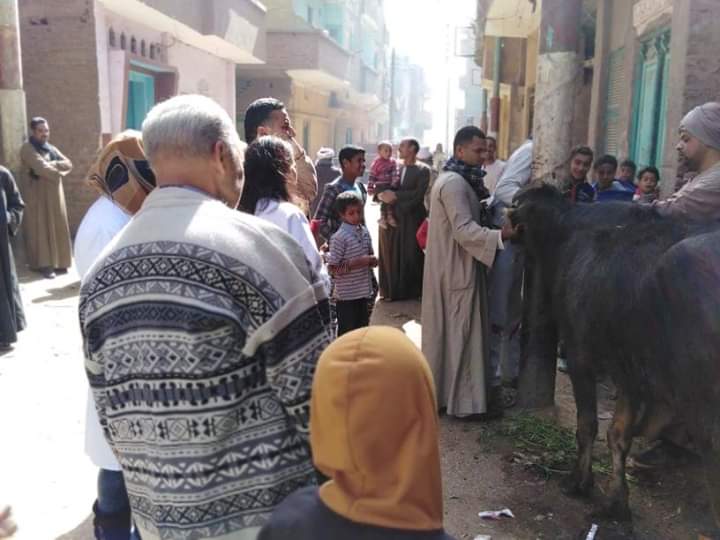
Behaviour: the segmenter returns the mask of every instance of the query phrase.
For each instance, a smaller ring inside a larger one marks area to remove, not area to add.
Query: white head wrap
[[[680,129],[686,131],[709,147],[720,150],[720,103],[716,102],[710,102],[693,109],[684,117],[680,125]]]

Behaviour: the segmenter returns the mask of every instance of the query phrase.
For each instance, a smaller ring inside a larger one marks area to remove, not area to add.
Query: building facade
[[[265,7],[254,0],[206,0],[202,2],[178,2],[171,0],[23,0],[20,4],[20,23],[28,116],[45,116],[52,128],[51,140],[74,162],[74,172],[66,178],[65,186],[69,220],[73,232],[97,194],[85,183],[85,176],[101,145],[123,130],[140,128],[146,113],[154,104],[177,94],[200,93],[215,99],[234,117],[236,109],[235,64],[263,63],[265,56]]]
[[[243,124],[244,111],[251,102],[260,97],[273,96],[285,102],[301,143],[312,156],[323,146],[337,148],[347,143],[366,145],[388,136],[389,62],[388,32],[385,24],[383,0],[267,0],[267,63],[261,66],[239,65],[237,71],[237,99],[238,123]]]
[[[455,117],[455,132],[464,126],[473,125],[487,130],[487,114],[488,94],[483,84],[484,79],[482,68],[477,65],[473,57],[463,58],[464,69],[464,73],[459,80],[459,86],[463,96],[464,104],[462,108],[457,109]],[[464,40],[461,46],[461,50],[468,50],[472,45],[471,40]]]
[[[720,36],[713,24],[720,16],[720,2],[707,0],[584,0],[582,18],[577,21],[581,37],[578,47],[579,64],[576,68],[574,103],[568,104],[565,113],[572,124],[574,143],[589,144],[598,154],[609,153],[621,158],[631,157],[639,166],[654,165],[661,169],[663,193],[671,192],[677,170],[675,144],[678,125],[684,114],[693,107],[706,101],[717,100],[720,86]],[[482,84],[496,101],[490,105],[491,123],[499,128],[501,155],[507,155],[531,132],[535,114],[545,113],[535,109],[535,88],[537,80],[538,39],[542,0],[532,3],[522,0],[478,0],[478,27],[483,30],[479,37],[476,59],[484,68],[485,78]]]
[[[408,57],[397,56],[394,63],[393,105],[393,131],[391,139],[396,142],[405,137],[414,137],[422,141],[425,131],[432,128],[432,116],[425,108],[430,94],[430,90],[427,82],[425,70],[422,66],[412,63]]]

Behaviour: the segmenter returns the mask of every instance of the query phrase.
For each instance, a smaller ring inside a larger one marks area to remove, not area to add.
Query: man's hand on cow
[[[501,237],[503,241],[512,240],[518,237],[522,229],[522,225],[519,224],[514,227],[510,219],[505,219],[503,226],[501,230]]]

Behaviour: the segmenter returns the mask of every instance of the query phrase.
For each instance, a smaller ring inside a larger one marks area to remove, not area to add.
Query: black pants
[[[365,327],[369,325],[369,320],[368,299],[348,300],[350,301],[337,300],[336,307],[338,323],[338,336],[342,335],[353,330]]]

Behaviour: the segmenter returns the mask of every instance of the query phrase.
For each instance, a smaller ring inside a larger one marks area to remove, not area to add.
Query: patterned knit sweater
[[[300,247],[285,232],[252,216],[243,215],[198,192],[180,188],[163,188],[151,193],[140,212],[103,253],[83,282],[79,307],[87,370],[104,432],[124,471],[134,518],[143,540],[252,539],[277,504],[298,488],[315,483],[307,436],[311,383],[317,358],[331,340],[328,303],[322,282],[310,268]]]

